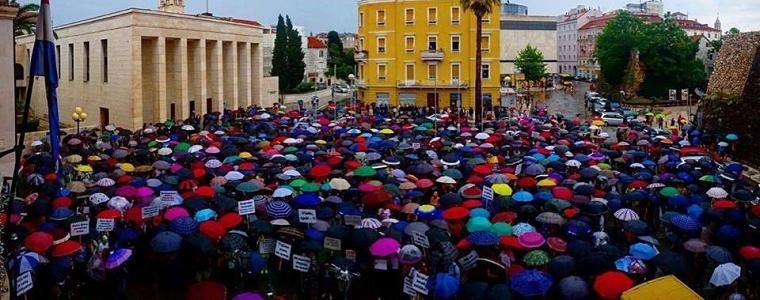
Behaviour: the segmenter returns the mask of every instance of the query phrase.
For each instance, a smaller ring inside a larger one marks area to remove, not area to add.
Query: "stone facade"
[[[325,73],[327,72],[327,62],[329,54],[327,45],[319,39],[315,37],[308,37],[308,42],[307,49],[304,56],[305,69],[306,79],[311,82],[320,83],[327,83],[327,77]]]
[[[578,29],[582,27],[594,19],[599,17],[603,14],[600,10],[587,7],[581,5],[573,9],[558,17],[557,24],[557,44],[558,66],[560,73],[569,74],[573,76],[578,76],[578,54],[579,50],[578,39]]]
[[[117,12],[56,27],[60,84],[58,91],[61,122],[71,122],[65,117],[79,105],[90,115],[83,125],[99,125],[114,124],[125,127],[137,128],[146,123],[161,122],[169,118],[186,118],[191,115],[255,104],[267,106],[277,101],[277,95],[272,95],[264,89],[262,27],[227,19],[141,9],[128,9]],[[28,55],[33,47],[34,35],[17,38],[17,61],[28,67]],[[35,88],[32,107],[45,107],[44,90]]]
[[[748,87],[753,86],[760,87],[760,32],[749,32],[732,35],[725,40],[718,55],[713,73],[708,84],[707,94],[721,94],[731,97],[759,98],[757,93],[750,93]],[[754,78],[749,75],[755,74]]]
[[[550,74],[558,73],[557,60],[557,25],[556,18],[551,16],[501,15],[500,34],[501,54],[500,58],[502,75],[510,75],[516,72],[514,62],[520,52],[528,45],[535,47],[543,54],[546,67],[546,72]]]

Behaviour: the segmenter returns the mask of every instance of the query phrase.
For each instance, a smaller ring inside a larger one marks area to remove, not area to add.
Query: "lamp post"
[[[354,90],[353,89],[355,78],[356,78],[354,74],[349,74],[348,77],[350,84],[349,88],[351,91],[351,101],[352,107],[355,111],[356,109],[356,91]]]
[[[72,116],[72,120],[76,122],[77,126],[77,135],[81,134],[80,133],[80,123],[86,120],[87,118],[87,113],[83,111],[84,110],[80,107],[75,107],[74,111],[71,116]]]

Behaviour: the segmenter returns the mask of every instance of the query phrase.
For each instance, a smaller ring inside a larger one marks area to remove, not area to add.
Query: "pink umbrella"
[[[179,217],[188,217],[190,216],[188,212],[185,208],[184,208],[176,206],[168,208],[164,214],[164,218],[168,221],[171,221]]]
[[[373,243],[370,247],[369,250],[371,254],[377,257],[384,257],[392,255],[397,253],[400,248],[399,242],[394,239],[390,238],[380,238]]]
[[[380,188],[377,187],[368,183],[361,183],[358,188],[363,192],[371,192],[379,190]]]
[[[170,172],[175,173],[176,173],[184,167],[178,163],[174,163],[169,167]]]
[[[222,176],[216,176],[210,181],[210,185],[213,186],[219,186],[224,185],[226,184],[228,180]]]
[[[545,239],[540,233],[536,232],[528,232],[523,234],[518,237],[518,242],[524,247],[529,249],[533,249],[541,247],[545,243]]]
[[[424,178],[426,179],[420,179],[416,184],[418,188],[424,189],[432,187],[434,184],[432,180],[428,179]]]
[[[135,196],[138,190],[134,187],[129,185],[119,187],[116,191],[116,195],[121,196],[126,198],[130,198]]]
[[[139,187],[136,192],[136,196],[140,198],[147,197],[153,195],[154,191],[149,187]]]

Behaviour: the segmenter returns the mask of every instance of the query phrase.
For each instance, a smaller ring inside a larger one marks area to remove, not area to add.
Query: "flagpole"
[[[30,105],[34,83],[34,77],[30,73],[28,80],[26,95],[24,101],[24,109],[20,129],[18,142],[16,144],[14,166],[12,177],[10,193],[6,203],[6,215],[5,234],[4,239],[5,245],[10,245],[11,227],[11,221],[10,223],[13,208],[12,204],[17,193],[19,177],[20,166],[21,157],[23,153],[26,129],[30,112]]]

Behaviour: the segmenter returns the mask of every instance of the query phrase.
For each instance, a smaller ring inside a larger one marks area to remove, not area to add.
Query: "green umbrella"
[[[304,192],[317,192],[320,188],[320,186],[319,185],[315,183],[309,182],[310,183],[306,183],[301,186],[300,190]]]
[[[246,193],[250,193],[255,192],[259,190],[258,186],[254,183],[250,182],[243,182],[239,184],[234,188],[238,191]]]
[[[376,175],[377,171],[371,167],[369,166],[362,166],[353,171],[355,176],[366,177],[371,177]]]
[[[393,194],[398,196],[401,195],[401,191],[399,189],[397,185],[388,183],[390,184],[384,184],[384,186],[383,186],[386,191],[393,193]]]
[[[463,174],[457,169],[451,168],[443,171],[443,175],[448,176],[456,180],[462,179],[463,178]]]
[[[493,233],[495,233],[500,236],[512,235],[513,233],[511,225],[507,223],[503,222],[495,222],[497,223],[493,223],[490,229]]]
[[[294,188],[300,188],[304,186],[307,183],[306,180],[302,179],[303,178],[299,178],[292,181],[291,181],[289,185]]]
[[[487,219],[483,217],[473,217],[468,220],[465,226],[468,231],[469,232],[473,232],[490,230],[492,226],[491,222]]]
[[[716,182],[716,177],[713,175],[705,175],[701,177],[700,176],[699,181],[703,182],[714,183]]]
[[[564,201],[556,199],[553,199],[549,201],[544,205],[547,211],[551,211],[556,213],[560,213],[561,212],[565,209],[571,206],[571,205],[568,201]]]
[[[679,215],[679,213],[672,211],[666,211],[659,217],[662,222],[669,223],[671,222],[672,218],[678,215]]]
[[[667,197],[671,197],[675,196],[679,194],[679,192],[676,188],[672,187],[666,187],[662,189],[659,192],[661,196]]]
[[[285,148],[284,147],[283,153],[294,153],[298,151],[298,149],[297,147],[289,146]]]
[[[181,142],[176,145],[173,150],[175,151],[173,152],[187,152],[189,149],[191,145],[185,142]]]
[[[429,129],[424,126],[418,126],[414,128],[414,131],[426,131]]]
[[[542,250],[534,250],[529,252],[524,256],[522,260],[526,265],[531,267],[540,266],[544,265],[550,262],[550,258],[546,252]]]

